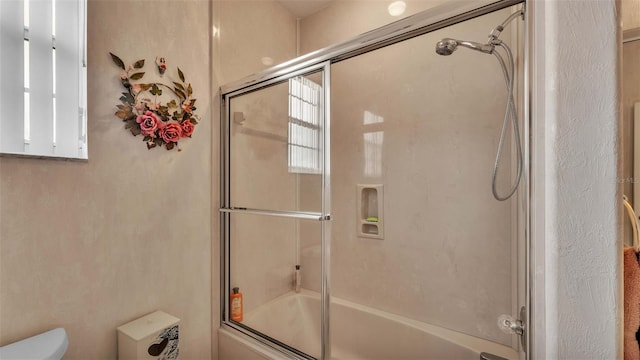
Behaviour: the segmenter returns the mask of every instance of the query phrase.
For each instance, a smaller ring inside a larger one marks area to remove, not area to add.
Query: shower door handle
[[[480,355],[480,359],[483,360],[508,360],[508,359],[492,354],[484,352],[483,351]]]

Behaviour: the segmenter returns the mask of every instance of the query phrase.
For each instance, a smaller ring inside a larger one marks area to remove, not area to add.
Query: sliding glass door
[[[328,272],[326,266],[329,248],[328,125],[328,63],[286,75],[259,86],[245,88],[225,96],[223,161],[224,165],[223,188],[224,197],[221,206],[226,267],[224,320],[228,325],[257,338],[267,338],[282,350],[308,358],[322,358],[328,330]]]

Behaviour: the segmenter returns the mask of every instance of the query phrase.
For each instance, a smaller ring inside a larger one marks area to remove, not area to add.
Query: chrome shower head
[[[449,38],[444,38],[437,42],[435,50],[437,54],[442,55],[450,55],[456,50],[458,46],[462,46],[474,50],[489,54],[493,53],[494,49],[494,46],[490,44],[481,44],[476,42],[468,41],[457,40]]]
[[[455,51],[458,45],[457,41],[453,39],[447,38],[445,38],[437,42],[435,50],[437,54],[445,56],[450,55]]]

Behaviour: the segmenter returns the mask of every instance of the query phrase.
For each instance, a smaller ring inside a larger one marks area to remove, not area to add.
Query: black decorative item
[[[161,342],[157,343],[155,343],[149,346],[148,351],[149,355],[154,356],[159,356],[164,350],[167,346],[169,340],[168,338],[164,338]]]

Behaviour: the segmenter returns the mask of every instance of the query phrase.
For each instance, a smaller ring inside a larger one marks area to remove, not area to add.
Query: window
[[[321,173],[320,134],[320,114],[321,86],[318,84],[302,76],[298,76],[289,80],[289,118],[288,141],[288,167],[290,173],[300,173],[317,174]]]
[[[4,111],[0,114],[0,153],[87,159],[86,127],[86,0],[16,0],[12,1],[0,1],[0,105]],[[65,86],[57,87],[59,80],[63,80]]]

